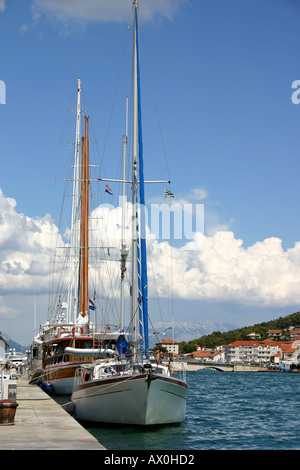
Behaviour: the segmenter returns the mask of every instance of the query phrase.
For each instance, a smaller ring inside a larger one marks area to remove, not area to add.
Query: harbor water
[[[202,370],[197,372],[187,372],[187,379],[189,390],[187,404],[186,419],[181,425],[164,427],[145,430],[129,427],[121,427],[102,425],[84,425],[89,432],[108,450],[162,450],[166,451],[179,450],[187,451],[198,450],[300,450],[300,373],[262,372],[222,372],[211,370]]]

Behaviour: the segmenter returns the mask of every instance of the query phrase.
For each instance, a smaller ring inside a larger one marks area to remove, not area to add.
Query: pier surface
[[[17,381],[17,401],[18,405],[15,416],[14,424],[8,425],[0,425],[0,450],[105,450],[105,448],[69,414],[37,385],[29,385],[27,378],[19,378]]]

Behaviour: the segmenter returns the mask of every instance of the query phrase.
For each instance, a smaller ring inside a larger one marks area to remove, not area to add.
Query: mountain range
[[[204,335],[208,335],[215,331],[225,332],[236,329],[237,327],[228,323],[217,322],[217,323],[202,321],[197,321],[193,322],[174,322],[174,331],[172,331],[172,323],[161,323],[159,322],[154,324],[154,328],[157,334],[150,337],[150,348],[154,347],[157,342],[167,338],[171,338],[178,342],[186,341],[187,342]],[[18,352],[24,353],[26,350],[30,349],[30,346],[23,346],[12,339],[6,334],[0,332],[0,334],[9,345],[9,348],[14,349]]]
[[[233,330],[237,328],[236,326],[225,322],[219,322],[197,321],[192,322],[174,322],[174,332],[172,332],[172,323],[155,323],[154,326],[155,330],[160,333],[156,336],[152,339],[150,337],[150,347],[153,347],[153,339],[157,342],[157,336],[161,341],[161,337],[163,334],[163,339],[170,338],[174,339],[176,342],[180,342],[184,341],[187,342],[195,339],[200,337],[204,335],[208,335],[215,331],[225,332]]]
[[[30,346],[23,346],[12,339],[6,334],[0,331],[0,337],[2,337],[9,346],[9,349],[14,349],[19,353],[24,353],[27,352],[25,351],[30,349]]]

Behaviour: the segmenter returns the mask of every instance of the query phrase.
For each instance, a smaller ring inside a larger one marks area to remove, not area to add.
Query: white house
[[[179,343],[174,340],[168,339],[166,339],[161,342],[155,344],[157,345],[166,349],[167,349],[168,352],[172,354],[179,354]]]

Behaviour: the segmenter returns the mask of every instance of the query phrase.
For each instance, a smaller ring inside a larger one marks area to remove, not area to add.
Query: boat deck
[[[55,401],[36,385],[29,385],[27,378],[19,378],[17,381],[17,400],[18,406],[16,410],[14,424],[6,425],[0,425],[0,450],[106,450],[103,446]]]

